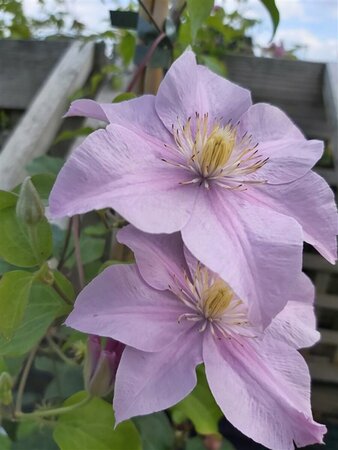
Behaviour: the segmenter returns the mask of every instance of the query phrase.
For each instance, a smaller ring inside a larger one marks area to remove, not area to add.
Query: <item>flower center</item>
[[[205,292],[205,298],[202,305],[204,317],[209,320],[213,320],[221,317],[228,307],[231,302],[233,298],[233,292],[223,281],[219,279]]]
[[[223,125],[219,123],[209,123],[208,114],[201,116],[197,113],[192,126],[191,116],[184,125],[172,126],[173,133],[176,146],[165,146],[174,159],[162,159],[167,163],[178,168],[188,170],[192,173],[192,179],[181,182],[181,184],[188,184],[197,183],[209,189],[211,184],[215,184],[228,189],[239,189],[244,185],[265,183],[267,180],[257,177],[255,173],[268,162],[268,158],[264,159],[258,152],[258,143],[252,143],[252,136],[245,133],[240,136],[238,128],[230,123]]]
[[[249,337],[257,337],[257,331],[250,324],[248,320],[248,311],[246,306],[236,295],[229,285],[210,271],[205,267],[198,263],[192,281],[185,273],[185,285],[183,286],[175,281],[175,285],[168,288],[187,306],[187,312],[180,315],[178,319],[179,324],[183,320],[193,321],[202,323],[199,332],[204,332],[209,325],[212,333],[219,337],[232,338],[238,335]]]

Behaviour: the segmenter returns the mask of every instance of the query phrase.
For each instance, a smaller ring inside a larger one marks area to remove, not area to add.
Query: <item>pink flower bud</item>
[[[90,394],[101,397],[107,396],[114,388],[115,377],[120,360],[125,346],[119,342],[112,339],[107,339],[104,349],[101,344],[101,338],[92,334],[88,339],[86,360],[84,369],[85,387]]]

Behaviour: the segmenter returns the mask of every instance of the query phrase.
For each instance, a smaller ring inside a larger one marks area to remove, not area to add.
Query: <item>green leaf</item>
[[[206,450],[206,446],[205,446],[201,437],[197,436],[194,437],[187,440],[186,450]],[[225,440],[224,440],[219,450],[235,450],[235,448],[229,441]]]
[[[42,200],[48,200],[50,193],[51,190],[55,182],[56,176],[50,173],[42,173],[40,174],[32,175],[31,180],[37,191]]]
[[[136,94],[132,92],[125,92],[127,93],[122,93],[117,95],[113,100],[112,103],[118,103],[123,101],[130,100],[134,98],[136,98]]]
[[[219,434],[218,427],[218,422],[223,415],[212,395],[207,382],[203,366],[199,366],[197,369],[197,385],[191,394],[175,406],[171,408],[172,416],[175,423],[182,423],[185,419],[190,419],[198,433],[207,435],[208,434]]]
[[[141,444],[139,435],[134,424],[130,421],[126,421],[122,423],[114,430],[114,416],[111,404],[110,404],[99,398],[93,398],[90,402],[83,406],[60,416],[58,421],[54,430],[54,438],[61,450],[141,450]],[[85,398],[87,394],[83,392],[79,392],[65,401],[64,406],[69,406],[78,403]]]
[[[84,265],[100,259],[104,251],[105,241],[103,238],[94,238],[83,234],[80,238],[80,242],[81,258]],[[72,267],[75,263],[75,257],[73,254],[66,263],[66,267]]]
[[[273,25],[273,32],[272,39],[275,34],[278,26],[279,25],[280,17],[279,11],[276,5],[275,0],[261,0],[261,1],[268,11],[270,15]]]
[[[168,418],[164,412],[160,412],[149,415],[136,417],[133,420],[141,435],[142,445],[142,450],[170,450],[174,448],[175,435]]]
[[[187,7],[190,18],[191,24],[191,32],[193,41],[195,40],[197,33],[204,21],[208,18],[210,14],[214,4],[214,0],[187,0]]]
[[[15,356],[19,356],[24,354],[32,348],[42,337],[45,333],[47,329],[55,318],[69,311],[65,311],[64,303],[51,287],[40,283],[33,283],[30,293],[28,304],[21,324],[16,331],[12,339],[8,340],[0,337],[0,355]]]
[[[58,450],[58,448],[52,437],[52,433],[50,427],[44,427],[42,428],[40,424],[30,421],[19,423],[16,435],[16,441],[12,445],[11,450],[29,450],[27,449],[36,450]],[[1,445],[0,448],[2,450]]]
[[[29,174],[32,175],[45,173],[47,172],[51,174],[57,175],[64,163],[64,161],[62,158],[47,156],[49,155],[43,155],[36,158],[27,165],[26,168]]]
[[[124,65],[126,66],[131,62],[134,55],[135,49],[135,41],[136,43],[135,35],[127,31],[126,31],[122,37],[119,44],[118,48],[119,54],[121,57]]]
[[[87,126],[83,127],[81,127],[77,129],[73,130],[65,130],[58,135],[54,142],[54,144],[56,144],[60,142],[74,139],[81,136],[86,136],[95,131],[95,128]],[[58,170],[59,172],[64,162],[62,159],[62,163]]]
[[[61,272],[57,271],[56,271],[54,272],[53,272],[55,283],[60,290],[68,300],[73,301],[75,297],[75,293],[73,285]]]
[[[35,226],[36,239],[32,240],[27,227],[18,220],[16,214],[15,207],[13,206],[4,209],[0,209],[0,255],[2,259],[11,264],[21,267],[33,267],[38,265],[43,261],[47,260],[51,253],[52,249],[52,235],[51,228],[47,220],[43,218],[40,223]]]
[[[202,63],[208,67],[211,70],[217,74],[224,77],[226,76],[226,69],[225,64],[217,59],[216,57],[208,55],[201,55],[200,59]]]
[[[15,195],[17,194],[11,192],[5,191],[0,190],[0,210],[3,209],[13,206],[15,206],[18,199],[18,195]]]
[[[79,365],[68,365],[61,361],[45,357],[39,357],[35,359],[35,368],[39,370],[51,373],[53,378],[48,385],[44,393],[44,400],[57,399],[64,399],[83,389],[83,368]]]
[[[0,281],[0,335],[7,340],[12,338],[14,333],[22,321],[27,304],[31,287],[33,282],[34,274],[29,272],[21,271],[12,271],[4,274]]]
[[[11,441],[7,435],[6,436],[5,432],[1,426],[0,427],[0,450],[11,450]]]

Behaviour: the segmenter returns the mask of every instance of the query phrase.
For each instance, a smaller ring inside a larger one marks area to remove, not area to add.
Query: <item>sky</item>
[[[275,0],[280,12],[281,20],[274,41],[278,42],[282,41],[286,49],[292,48],[296,45],[302,45],[301,49],[297,51],[297,56],[301,59],[313,61],[332,62],[338,62],[338,0]],[[104,31],[107,27],[108,13],[109,8],[115,8],[118,4],[123,5],[127,0],[67,0],[69,9],[77,19],[86,24],[88,32]],[[240,10],[247,17],[260,19],[260,23],[256,25],[252,32],[255,42],[264,47],[269,45],[272,29],[270,18],[260,0],[242,0]],[[23,0],[25,11],[33,16],[38,10],[38,0]],[[238,7],[238,2],[234,0],[215,0],[219,4],[225,4],[227,10],[232,11]]]

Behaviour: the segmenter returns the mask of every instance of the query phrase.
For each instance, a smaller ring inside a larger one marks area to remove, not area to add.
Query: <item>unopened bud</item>
[[[115,378],[118,366],[125,346],[121,343],[112,339],[108,339],[104,348],[102,348],[100,336],[90,336],[88,339],[87,352],[84,370],[85,386],[87,391],[92,395],[102,397],[106,396],[114,389]]]
[[[29,177],[28,177],[22,182],[19,198],[17,202],[16,209],[16,213],[18,218],[25,224],[30,226],[35,225],[43,219],[44,215],[44,207],[37,191]]]
[[[12,394],[13,381],[11,375],[7,372],[2,372],[0,375],[0,404],[7,406],[11,404],[13,399]]]

